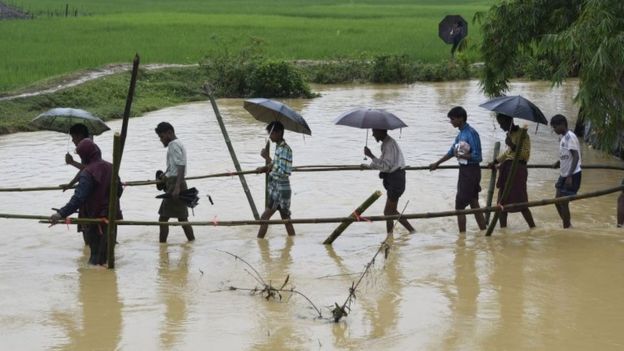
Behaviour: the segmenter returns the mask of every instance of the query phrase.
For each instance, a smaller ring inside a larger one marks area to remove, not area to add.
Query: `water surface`
[[[349,315],[337,324],[329,322],[329,307],[346,299],[350,285],[375,253],[385,235],[385,223],[354,223],[330,248],[320,245],[336,225],[296,225],[297,237],[288,239],[282,226],[270,227],[266,240],[255,239],[257,227],[195,227],[197,242],[188,245],[180,228],[172,228],[168,245],[159,245],[157,227],[120,227],[115,271],[87,268],[87,252],[73,226],[58,225],[51,228],[29,220],[0,220],[4,239],[0,244],[0,349],[137,350],[257,349],[262,350],[340,349],[449,350],[621,350],[624,346],[624,336],[621,332],[624,288],[624,235],[615,228],[615,206],[617,194],[571,203],[573,228],[564,231],[553,206],[536,208],[533,213],[538,227],[530,231],[519,215],[509,216],[509,227],[486,239],[469,216],[467,234],[457,235],[455,217],[412,221],[418,233],[411,235],[399,228],[388,259],[379,257],[361,285]],[[317,86],[321,98],[285,101],[304,115],[313,132],[312,138],[286,133],[286,139],[293,149],[295,165],[324,164],[360,164],[366,131],[331,124],[339,113],[358,106],[387,108],[402,118],[410,127],[391,133],[402,147],[408,165],[424,166],[438,159],[448,149],[456,133],[445,114],[454,105],[463,105],[469,112],[468,122],[480,132],[485,159],[491,159],[494,142],[505,140],[492,115],[477,105],[485,100],[475,81],[403,86]],[[161,110],[131,120],[121,172],[123,180],[149,180],[157,169],[164,168],[165,151],[153,130],[158,122],[171,121],[189,153],[188,175],[198,175],[235,170],[209,103],[201,102]],[[65,183],[76,173],[62,161],[69,144],[67,137],[50,131],[0,136],[0,156],[5,168],[0,187],[41,186]],[[295,218],[345,216],[382,185],[375,172],[294,173],[292,211]],[[407,190],[398,206],[410,213],[453,209],[457,170],[409,172]],[[253,217],[237,177],[191,181],[203,195],[211,194],[214,206],[203,197],[191,220],[239,220]],[[267,139],[263,127],[242,108],[242,99],[217,101],[243,169],[261,166],[260,149]],[[571,100],[578,88],[573,82],[552,90],[546,83],[513,83],[511,94],[522,94],[540,106],[548,117],[558,112],[575,118],[576,109]],[[49,215],[52,207],[62,206],[72,194],[59,192],[0,193],[0,212]],[[244,264],[217,250],[224,250],[243,257],[267,280],[278,286],[286,279],[322,309],[324,319],[315,319],[315,312],[303,298],[286,294],[282,301],[269,301],[244,291],[229,291],[229,287],[253,288],[258,285]],[[155,221],[159,204],[155,187],[127,187],[121,202],[126,219]],[[558,138],[548,127],[529,124],[532,147],[531,163],[551,163],[557,159]],[[531,169],[529,175],[529,196],[531,200],[553,197],[557,169]],[[618,185],[620,172],[585,170],[581,193]],[[620,161],[583,146],[583,163],[621,165]],[[248,176],[248,181],[257,205],[263,204],[263,176]],[[109,161],[112,136],[110,132],[95,138]],[[366,212],[370,214],[382,214],[384,197]],[[376,155],[380,149],[370,137],[368,144]],[[485,189],[490,173],[484,172],[482,185]],[[110,123],[112,130],[120,130],[120,121]]]

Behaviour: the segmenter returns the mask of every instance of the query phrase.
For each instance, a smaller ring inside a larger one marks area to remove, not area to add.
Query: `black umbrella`
[[[548,125],[548,122],[541,110],[533,103],[520,95],[515,96],[503,96],[494,98],[480,105],[479,106],[489,110],[509,116]]]
[[[439,24],[439,36],[445,43],[449,44],[453,44],[460,41],[467,36],[468,32],[468,23],[459,15],[447,15]]]
[[[337,117],[334,121],[335,124],[349,126],[364,129],[381,129],[390,130],[407,127],[405,123],[392,113],[382,109],[358,108],[344,113]]]
[[[274,121],[278,121],[282,123],[285,129],[299,133],[311,135],[311,131],[304,118],[298,113],[287,105],[277,101],[264,98],[245,99],[243,106],[254,118],[262,122],[270,123]]]
[[[188,189],[180,191],[178,198],[183,201],[184,201],[187,207],[193,208],[197,206],[199,199],[198,194],[198,190],[194,187]],[[173,196],[169,193],[166,193],[156,196],[156,198],[170,198]]]

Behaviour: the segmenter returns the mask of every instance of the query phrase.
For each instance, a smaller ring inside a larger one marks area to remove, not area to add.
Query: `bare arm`
[[[436,162],[429,165],[430,172],[431,171],[436,170],[438,166],[453,157],[454,156],[450,155],[446,154],[437,161]]]

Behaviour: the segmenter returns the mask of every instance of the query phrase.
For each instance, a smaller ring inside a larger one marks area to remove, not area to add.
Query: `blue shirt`
[[[482,155],[480,139],[479,135],[475,129],[471,127],[467,122],[461,129],[454,142],[447,154],[449,156],[454,156],[454,151],[455,145],[462,141],[463,141],[470,145],[470,149],[471,157],[468,161],[468,164],[479,164],[482,160]]]

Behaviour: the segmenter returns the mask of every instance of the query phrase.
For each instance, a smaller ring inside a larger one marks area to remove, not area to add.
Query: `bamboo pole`
[[[342,233],[353,221],[358,220],[360,215],[382,195],[381,191],[376,191],[363,202],[348,218],[348,219],[343,221],[326,239],[323,244],[327,245],[331,245]]]
[[[133,66],[130,83],[128,91],[127,96],[124,112],[121,132],[120,139],[120,158],[119,162],[121,162],[121,156],[123,153],[124,148],[127,135],[128,125],[128,121],[130,116],[133,99],[134,96],[140,60],[138,53],[136,53],[133,62]]]
[[[223,221],[216,222],[210,221],[182,222],[164,222],[148,221],[126,220],[117,220],[115,225],[129,225],[152,226],[166,225],[175,226],[185,225],[202,226],[237,226],[267,224],[270,225],[281,225],[289,223],[296,224],[306,224],[339,223],[354,219],[351,217],[334,217],[332,218],[310,218],[279,220],[245,220]],[[617,192],[624,191],[624,184],[616,187],[580,194],[562,197],[538,200],[523,203],[509,204],[504,207],[509,210],[514,210],[527,207],[536,207],[580,200],[602,196]],[[455,210],[435,212],[418,213],[398,215],[391,215],[367,216],[367,220],[373,222],[377,221],[396,220],[400,218],[411,219],[425,219],[445,217],[453,217],[461,214],[468,215],[477,213],[492,212],[497,210],[496,206],[473,209]],[[0,213],[0,218],[13,219],[23,219],[38,220],[42,223],[49,224],[49,216],[39,215],[28,215]],[[70,218],[68,220],[68,224],[95,223],[101,223],[101,218]]]
[[[519,157],[523,143],[527,133],[527,129],[522,127],[521,132],[517,146],[512,163],[511,169],[506,180],[501,197],[498,201],[499,203],[503,203],[507,198],[511,189],[511,187],[515,177],[517,169],[517,165],[519,161]],[[500,208],[495,211],[492,221],[489,225],[486,232],[485,236],[491,236],[492,233],[498,221],[500,214]]]
[[[269,208],[269,191],[268,187],[269,183],[269,172],[265,172],[265,208]],[[265,147],[267,155],[271,154],[270,153],[270,140],[268,140]],[[267,159],[264,165],[268,167],[270,163],[269,162]]]
[[[497,170],[495,166],[491,170],[491,175],[488,190],[486,203],[486,207],[490,207],[492,203],[496,181]],[[495,163],[500,151],[500,143],[501,142],[497,141],[494,146],[494,150],[492,162],[493,164]],[[486,225],[489,223],[490,215],[489,211],[485,213],[485,219]]]
[[[107,233],[107,262],[109,270],[115,268],[115,258],[114,251],[116,240],[116,232],[117,227],[116,224],[118,208],[117,209],[118,199],[118,176],[121,158],[123,152],[122,147],[121,138],[119,134],[115,132],[113,144],[113,161],[112,165],[113,171],[111,177],[109,195],[108,220]]]
[[[325,167],[313,166],[315,168],[310,168],[310,166],[299,166],[293,167],[293,172],[313,172],[336,171],[371,171],[372,169],[355,165],[351,166],[342,166],[334,168],[335,166],[329,165]],[[225,172],[203,175],[186,177],[185,180],[194,180],[237,176],[251,174],[257,174],[256,169],[236,172]],[[21,192],[44,191],[49,191],[62,190],[62,186],[54,186],[28,187],[20,187],[0,188],[0,192]],[[624,171],[624,166],[604,165],[596,164],[598,165],[583,165],[584,170],[594,169]],[[140,181],[130,181],[122,183],[125,186],[144,186],[157,184],[160,181],[150,180],[144,180]],[[554,169],[552,164],[535,164],[531,165],[527,165],[527,168],[534,169]],[[408,167],[404,170],[418,171],[423,170],[429,170],[429,166],[420,166],[418,167]],[[441,165],[436,169],[458,169],[457,165]],[[486,165],[482,165],[480,169],[489,169]]]
[[[208,85],[204,85],[204,92],[208,97],[210,101],[213,108],[214,112],[227,146],[229,152],[232,159],[237,172],[242,172],[241,168],[232,145],[224,123],[215,100]],[[239,173],[239,178],[255,219],[257,220],[261,217],[259,215],[249,188],[243,175]]]

